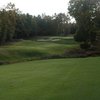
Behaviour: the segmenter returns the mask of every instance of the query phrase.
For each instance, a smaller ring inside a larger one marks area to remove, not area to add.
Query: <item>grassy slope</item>
[[[90,58],[72,59],[46,60],[30,62],[21,63],[9,65],[6,65],[0,66],[0,100],[100,100],[100,57],[96,57],[94,58]]]
[[[19,42],[14,43],[10,45],[0,47],[0,62],[11,62],[22,61],[26,59],[27,60],[35,59],[39,59],[45,56],[56,55],[60,55],[62,54],[67,50],[76,46],[76,45],[72,37],[43,37],[41,38],[42,37],[38,38],[35,40],[23,40]]]

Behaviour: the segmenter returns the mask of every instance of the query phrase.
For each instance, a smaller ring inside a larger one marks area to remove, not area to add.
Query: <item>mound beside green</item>
[[[34,60],[47,58],[57,55],[55,56],[64,55],[65,51],[66,51],[70,49],[75,48],[77,45],[75,41],[74,42],[73,37],[38,37],[38,38],[31,40],[21,40],[17,42],[15,42],[11,44],[3,46],[0,47],[0,64],[12,63],[22,61],[20,62],[25,61]]]
[[[71,59],[45,60],[29,62],[14,64],[8,65],[4,65],[0,66],[0,100],[100,100],[100,57],[96,57],[94,58],[87,58],[75,59]]]

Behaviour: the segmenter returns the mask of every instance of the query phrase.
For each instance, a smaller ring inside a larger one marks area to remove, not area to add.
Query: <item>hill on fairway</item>
[[[0,64],[12,63],[25,61],[34,60],[40,59],[49,58],[53,56],[59,56],[64,55],[65,52],[77,47],[77,43],[74,41],[73,37],[38,37],[38,38],[31,40],[23,40],[16,42],[3,46],[0,47]]]
[[[20,63],[9,65],[4,65],[0,66],[0,100],[100,100],[100,57],[96,57],[92,58],[89,58],[71,59],[45,60],[29,62]]]

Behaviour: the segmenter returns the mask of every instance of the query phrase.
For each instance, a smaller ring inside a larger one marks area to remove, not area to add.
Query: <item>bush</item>
[[[81,45],[80,43],[80,48],[83,49],[87,50],[88,49],[90,48],[90,44],[88,43],[82,43]]]

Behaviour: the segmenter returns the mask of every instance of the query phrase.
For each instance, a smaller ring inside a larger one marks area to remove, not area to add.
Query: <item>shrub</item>
[[[84,43],[80,44],[81,49],[85,49],[86,50],[90,48],[90,44],[88,43]]]

